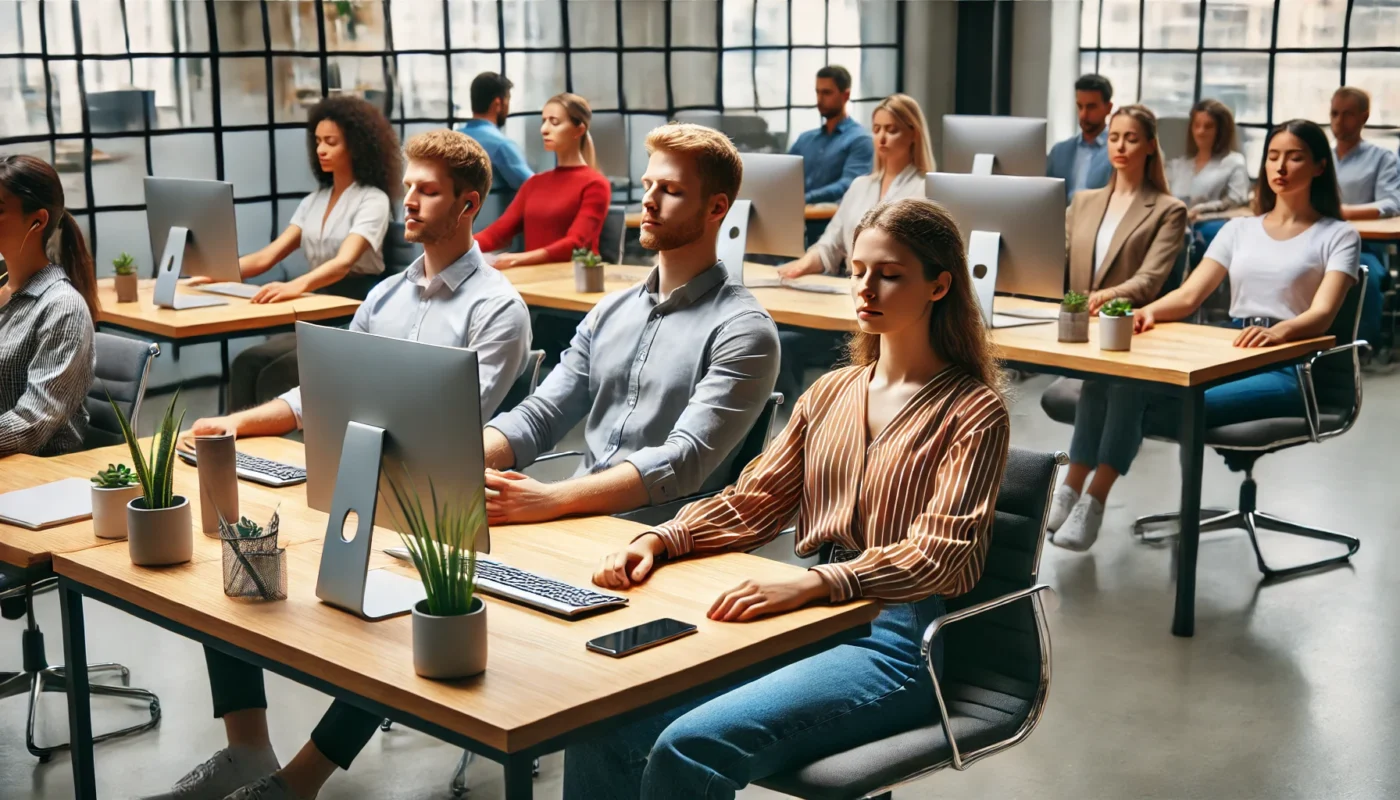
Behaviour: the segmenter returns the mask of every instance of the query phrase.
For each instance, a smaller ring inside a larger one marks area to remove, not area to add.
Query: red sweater
[[[587,166],[561,167],[539,173],[526,180],[503,215],[474,237],[483,252],[491,252],[507,247],[523,226],[525,251],[547,249],[550,262],[570,261],[574,248],[585,248],[593,252],[598,250],[600,234],[611,200],[611,184],[602,174]]]

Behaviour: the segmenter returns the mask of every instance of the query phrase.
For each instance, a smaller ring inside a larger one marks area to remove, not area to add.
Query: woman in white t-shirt
[[[1322,335],[1328,331],[1359,274],[1360,237],[1357,231],[1341,219],[1340,195],[1328,140],[1320,127],[1308,120],[1291,120],[1272,130],[1265,144],[1265,158],[1255,195],[1262,216],[1233,219],[1219,232],[1203,260],[1181,287],[1134,313],[1137,333],[1149,331],[1159,322],[1178,321],[1195,312],[1228,275],[1231,289],[1230,312],[1234,326],[1242,329],[1234,343],[1238,347],[1265,347]],[[1275,417],[1302,417],[1305,412],[1303,394],[1293,367],[1284,367],[1253,375],[1205,391],[1205,426],[1213,427]],[[1097,531],[1097,519],[1088,520]]]
[[[311,269],[290,280],[265,283],[251,300],[256,304],[289,301],[309,292],[328,293],[363,300],[385,272],[381,246],[393,217],[391,198],[398,191],[402,177],[401,147],[391,125],[376,106],[353,95],[337,95],[323,99],[310,110],[307,131],[308,156],[319,187],[301,201],[284,232],[268,245],[239,259],[244,280],[265,273],[300,248]],[[230,377],[230,410],[239,410],[274,398],[298,383],[294,334],[285,334],[243,351],[233,362]]]

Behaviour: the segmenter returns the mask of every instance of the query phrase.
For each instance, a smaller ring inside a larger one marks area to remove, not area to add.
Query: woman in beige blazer
[[[1187,207],[1169,192],[1156,133],[1156,117],[1143,105],[1130,105],[1117,110],[1110,123],[1107,147],[1115,175],[1106,188],[1076,192],[1065,221],[1070,289],[1089,295],[1091,314],[1112,299],[1123,298],[1139,309],[1157,298],[1185,243]],[[1064,484],[1056,492],[1048,524],[1055,544],[1074,550],[1086,550],[1097,538],[1107,494],[1119,476],[1126,473],[1140,445],[1145,398],[1139,389],[1124,385],[1085,380],[1077,411],[1071,447],[1071,464]]]

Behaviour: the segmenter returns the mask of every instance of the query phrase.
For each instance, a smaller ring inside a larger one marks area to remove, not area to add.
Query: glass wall
[[[589,98],[602,127],[629,132],[631,146],[604,168],[625,194],[644,166],[640,137],[669,118],[689,118],[724,128],[743,149],[782,151],[797,133],[820,124],[814,106],[814,73],[825,63],[842,64],[853,74],[853,115],[865,125],[877,101],[901,88],[900,3],[896,0],[178,0],[71,1],[0,0],[0,152],[37,154],[59,166],[70,207],[88,227],[103,275],[118,252],[130,252],[150,269],[141,177],[151,175],[220,179],[234,183],[240,247],[245,252],[263,245],[286,224],[300,199],[313,188],[303,126],[308,108],[329,92],[353,92],[385,107],[402,137],[469,118],[471,79],[482,70],[504,72],[515,84],[507,130],[538,170],[552,165],[538,137],[538,114],[549,96],[569,90]]]
[[[1081,19],[1081,71],[1102,73],[1115,84],[1115,103],[1143,102],[1162,116],[1184,116],[1198,98],[1216,98],[1232,108],[1239,124],[1242,145],[1253,172],[1261,161],[1264,135],[1270,125],[1300,116],[1327,125],[1331,93],[1342,84],[1356,85],[1372,94],[1372,107],[1367,138],[1395,150],[1400,119],[1400,0],[1084,0]]]

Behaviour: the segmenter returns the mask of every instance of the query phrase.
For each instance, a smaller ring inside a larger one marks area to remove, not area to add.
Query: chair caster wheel
[[[380,725],[380,730],[383,732],[389,732],[392,727],[392,722],[386,718]]]

